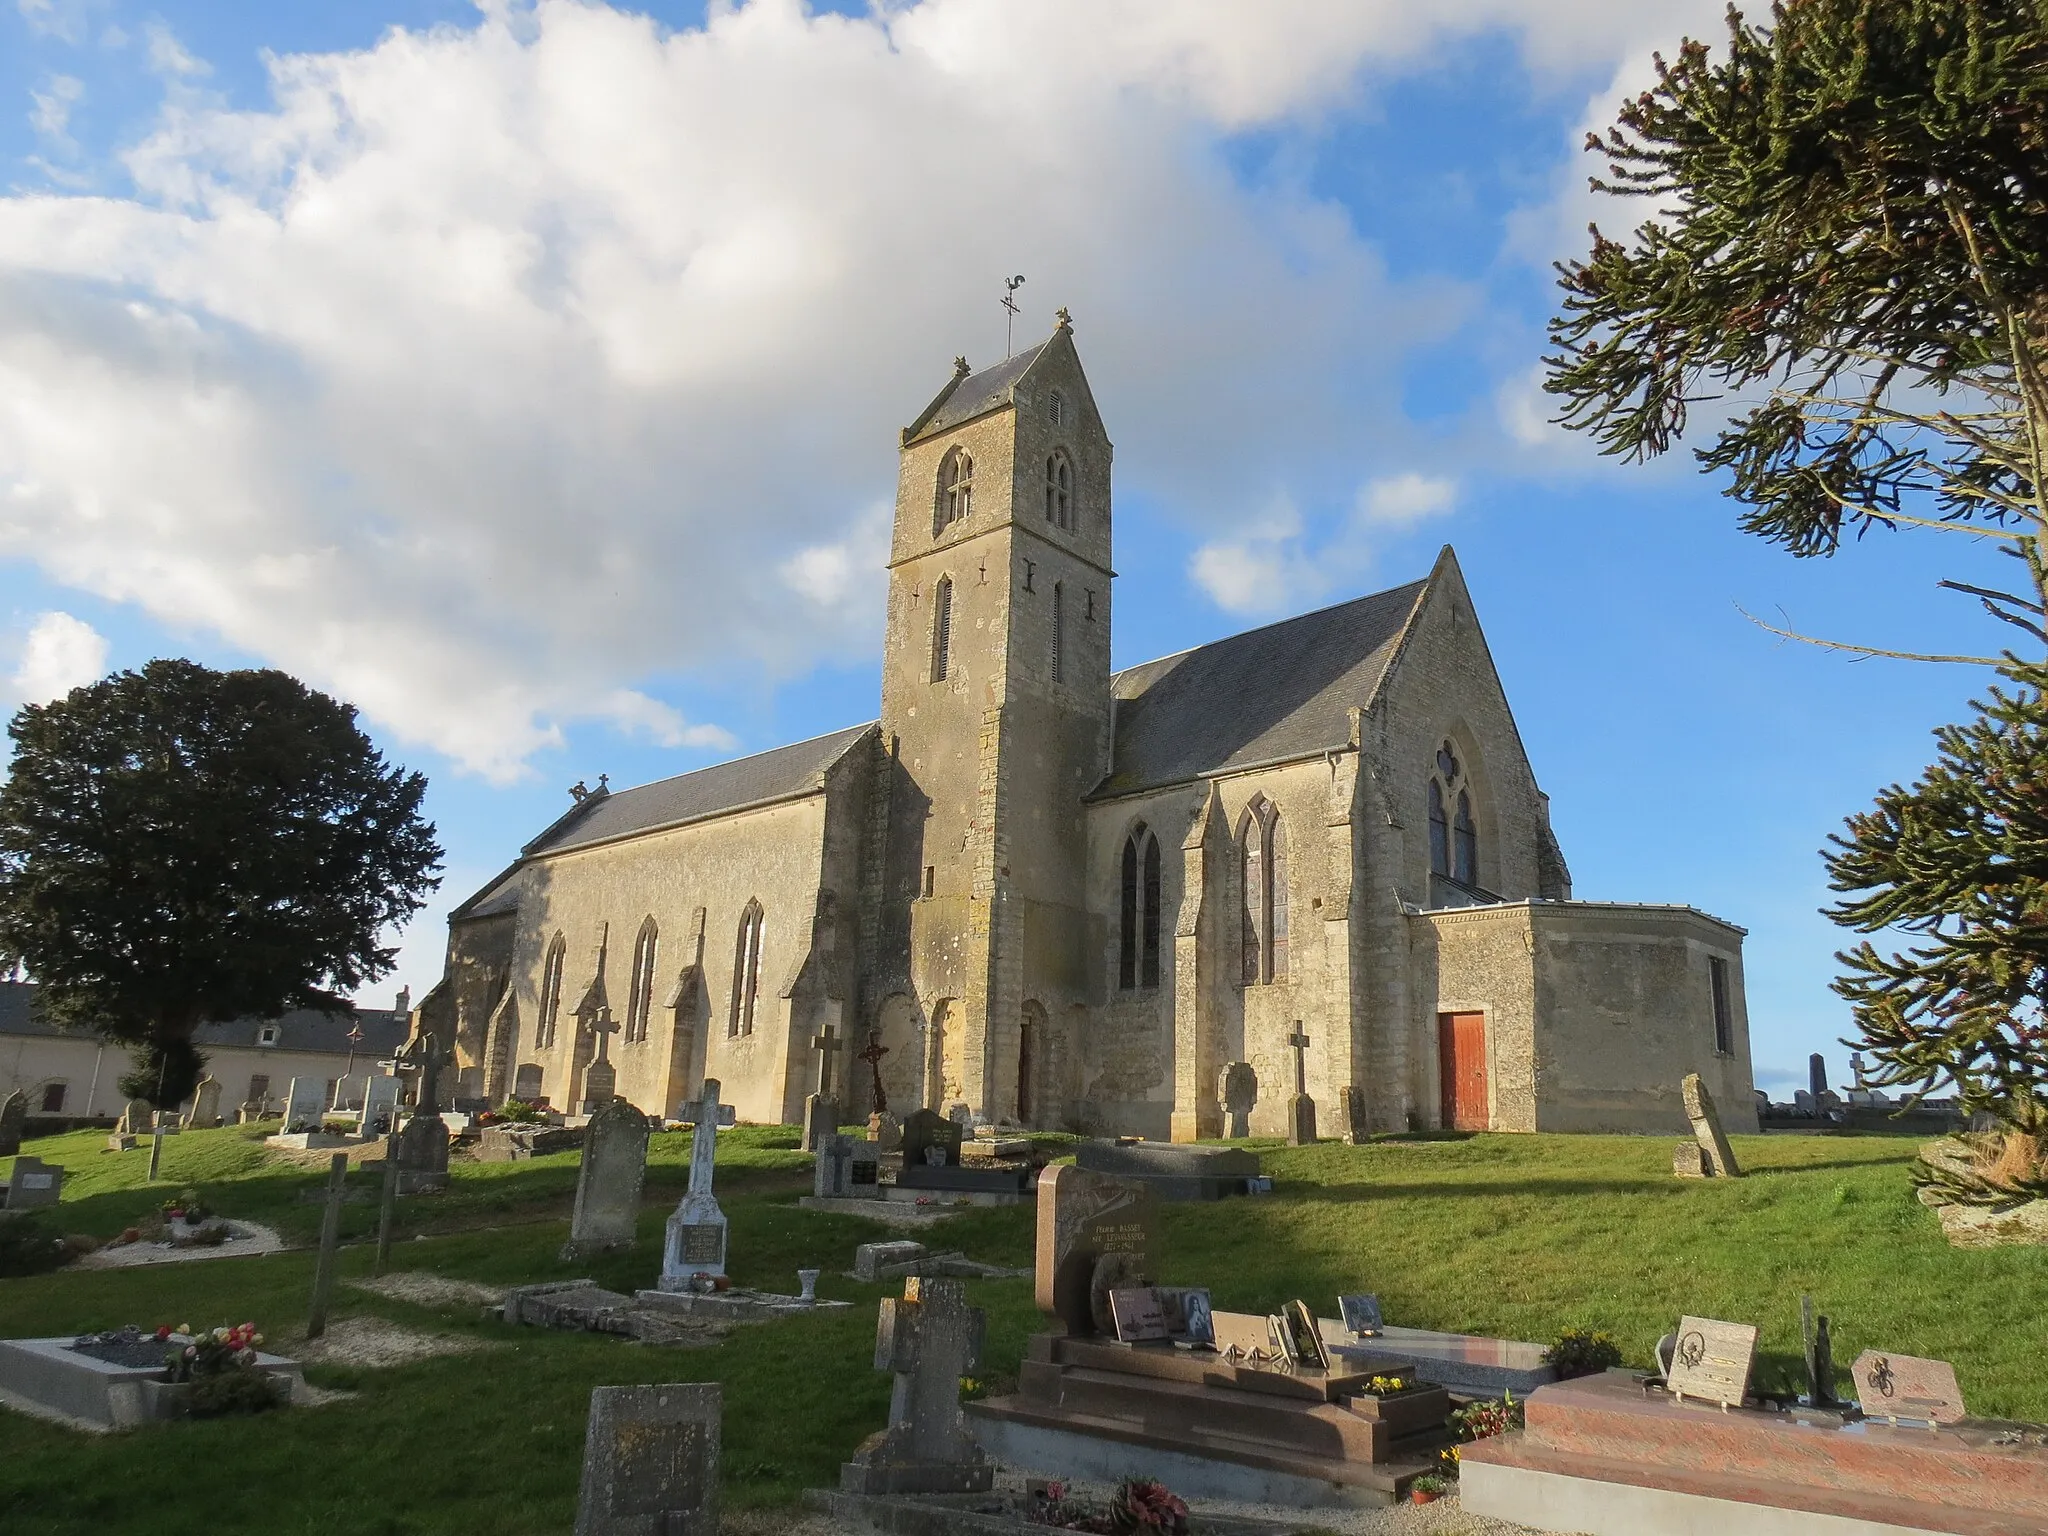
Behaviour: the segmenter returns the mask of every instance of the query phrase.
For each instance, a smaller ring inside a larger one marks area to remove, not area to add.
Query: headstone
[[[851,1141],[848,1194],[850,1198],[879,1200],[883,1197],[880,1179],[880,1145],[872,1141],[855,1139]]]
[[[1909,1419],[1935,1424],[1955,1423],[1967,1416],[1954,1368],[1949,1362],[1865,1349],[1850,1368],[1865,1418]]]
[[[892,1113],[883,1111],[870,1115],[868,1123],[868,1138],[883,1153],[897,1151],[901,1147],[903,1134],[901,1121]]]
[[[190,1122],[196,1128],[214,1128],[220,1125],[222,1087],[218,1080],[209,1074],[201,1079],[194,1089]]]
[[[1376,1294],[1345,1294],[1338,1298],[1341,1315],[1346,1330],[1355,1338],[1373,1337],[1382,1333],[1384,1325],[1380,1301]]]
[[[32,1155],[17,1155],[7,1186],[6,1209],[10,1211],[56,1205],[60,1199],[64,1170],[60,1165],[47,1164]]]
[[[706,1078],[699,1099],[680,1106],[680,1116],[694,1125],[689,1189],[667,1221],[660,1290],[674,1292],[688,1291],[693,1275],[715,1276],[724,1275],[727,1247],[727,1221],[713,1194],[717,1129],[733,1123],[734,1111],[719,1101],[720,1081]]]
[[[591,1394],[575,1536],[717,1536],[722,1400],[722,1386],[714,1383],[597,1387]]]
[[[359,1129],[364,1136],[387,1135],[393,1128],[398,1103],[400,1083],[396,1077],[377,1074],[367,1078],[363,1109]]]
[[[117,1135],[140,1136],[150,1131],[154,1123],[154,1106],[144,1099],[131,1099],[125,1102],[123,1113],[116,1129]]]
[[[1311,1040],[1302,1029],[1300,1021],[1296,1022],[1286,1041],[1294,1053],[1295,1089],[1288,1102],[1287,1141],[1292,1146],[1312,1145],[1317,1142],[1316,1105],[1306,1092],[1305,1071],[1305,1051]]]
[[[1340,1119],[1343,1126],[1343,1139],[1349,1145],[1366,1145],[1370,1141],[1369,1118],[1366,1096],[1363,1089],[1354,1085],[1346,1085],[1340,1089],[1339,1099]]]
[[[963,1128],[960,1123],[940,1116],[930,1109],[919,1109],[904,1121],[902,1151],[905,1165],[959,1167]],[[931,1155],[934,1149],[940,1154],[935,1158]]]
[[[1816,1095],[1806,1090],[1797,1090],[1794,1095],[1794,1107],[1800,1114],[1812,1118],[1819,1118],[1821,1113],[1820,1103]]]
[[[608,1037],[619,1030],[608,1006],[600,1005],[590,1026],[596,1037],[596,1057],[586,1068],[584,1075],[582,1113],[593,1116],[616,1098],[617,1071],[608,1058]]]
[[[924,1244],[907,1239],[860,1244],[856,1249],[854,1274],[857,1279],[871,1284],[886,1277],[886,1272],[894,1266],[912,1264],[926,1256],[927,1250]]]
[[[1759,1334],[1756,1326],[1682,1316],[1665,1386],[1677,1398],[1693,1397],[1729,1408],[1741,1406],[1746,1394]]]
[[[571,1261],[602,1252],[630,1248],[634,1241],[648,1150],[649,1128],[647,1116],[623,1099],[614,1098],[591,1115],[580,1165],[569,1239],[560,1256]]]
[[[24,1133],[27,1114],[27,1099],[25,1093],[17,1089],[0,1101],[0,1156],[11,1156],[19,1153]]]
[[[948,1106],[946,1118],[959,1127],[964,1134],[970,1132],[974,1124],[974,1117],[971,1106],[963,1102],[956,1102]]]
[[[1682,1097],[1697,1141],[1707,1160],[1711,1177],[1741,1177],[1741,1172],[1722,1128],[1711,1096],[1699,1074],[1693,1072],[1682,1080]]]
[[[819,1198],[845,1198],[851,1195],[854,1139],[849,1136],[835,1134],[825,1137],[815,1153],[813,1195]]]
[[[802,1146],[806,1150],[816,1152],[826,1136],[837,1135],[841,1112],[833,1081],[833,1069],[840,1037],[829,1023],[809,1042],[819,1058],[816,1092],[806,1098]]]
[[[1809,1059],[1809,1079],[1808,1092],[1816,1102],[1829,1091],[1824,1055],[1814,1052]]]
[[[295,1076],[289,1081],[282,1130],[286,1135],[319,1131],[324,1121],[326,1097],[324,1080]]]
[[[1151,1283],[1158,1220],[1154,1198],[1144,1182],[1095,1173],[1073,1166],[1054,1166],[1041,1175],[1038,1194],[1035,1270],[1036,1303],[1040,1310],[1057,1315],[1071,1335],[1085,1337],[1099,1332],[1094,1300],[1099,1272],[1120,1270],[1129,1275],[1128,1284]]]
[[[415,1113],[405,1123],[398,1136],[397,1153],[399,1192],[407,1194],[445,1187],[447,1178],[450,1132],[438,1113]]]
[[[1233,1139],[1249,1137],[1249,1116],[1257,1101],[1258,1082],[1256,1072],[1248,1062],[1229,1063],[1223,1070],[1220,1087],[1220,1097],[1229,1120],[1226,1134]]]
[[[1706,1153],[1696,1140],[1686,1139],[1674,1144],[1672,1153],[1674,1177],[1698,1179],[1710,1177],[1711,1172]]]
[[[869,1494],[985,1492],[992,1486],[994,1469],[967,1428],[959,1400],[960,1381],[979,1360],[985,1326],[984,1313],[968,1305],[964,1283],[955,1279],[907,1279],[903,1298],[881,1302],[875,1357],[876,1368],[894,1373],[889,1426],[864,1442],[842,1469],[842,1491]]]

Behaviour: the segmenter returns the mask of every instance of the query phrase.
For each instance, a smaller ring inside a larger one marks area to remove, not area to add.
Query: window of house
[[[1046,460],[1045,503],[1046,519],[1062,529],[1072,528],[1073,523],[1071,462],[1064,450],[1055,450]]]
[[[535,1044],[542,1049],[552,1048],[555,1044],[560,1008],[562,980],[566,949],[565,939],[559,932],[553,939],[545,956],[541,980]]]
[[[1052,596],[1051,653],[1051,671],[1054,681],[1062,681],[1064,674],[1064,602],[1063,583],[1055,583]]]
[[[763,910],[758,900],[750,900],[741,917],[736,937],[735,962],[728,1036],[752,1035],[758,994],[764,917]]]
[[[635,942],[626,1020],[623,1035],[625,1042],[644,1041],[648,1036],[658,948],[658,927],[650,914],[643,923]]]
[[[1141,822],[1126,839],[1121,862],[1118,982],[1122,990],[1157,987],[1160,983],[1161,893],[1161,857],[1157,837]]]
[[[271,1024],[259,1026],[257,1045],[267,1047],[276,1045],[279,1037],[279,1027]]]
[[[1048,418],[1053,426],[1064,426],[1066,417],[1064,396],[1062,392],[1056,389],[1050,392],[1048,400]]]
[[[964,520],[970,515],[973,468],[972,458],[963,449],[956,446],[948,451],[941,462],[935,487],[934,514],[934,537],[953,524]]]
[[[953,587],[950,577],[942,577],[935,588],[933,607],[931,681],[944,681],[948,675],[950,660],[950,628]]]
[[[1719,1054],[1732,1055],[1734,1050],[1729,970],[1728,961],[1721,957],[1709,957],[1709,964],[1715,1043],[1715,1049]]]
[[[43,1086],[39,1111],[44,1114],[57,1114],[62,1112],[68,1086],[62,1082],[51,1082]]]
[[[1239,859],[1243,935],[1241,981],[1247,987],[1286,979],[1289,962],[1288,923],[1288,885],[1285,831],[1276,805],[1255,796],[1240,822]]]

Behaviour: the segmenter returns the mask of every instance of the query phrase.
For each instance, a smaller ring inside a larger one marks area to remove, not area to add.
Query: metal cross
[[[1006,311],[1006,358],[1012,355],[1014,323],[1019,307],[1014,300],[1014,293],[1026,280],[1021,273],[1006,280],[1005,285],[1006,292],[1001,302]]]
[[[867,1046],[854,1059],[870,1064],[872,1076],[873,1111],[878,1114],[886,1111],[887,1099],[879,1069],[882,1058],[891,1053],[890,1048],[882,1046],[877,1032],[871,1032]]]
[[[1285,1043],[1292,1047],[1295,1053],[1295,1063],[1296,1095],[1305,1095],[1305,1051],[1311,1040],[1302,1030],[1301,1021],[1297,1020]]]

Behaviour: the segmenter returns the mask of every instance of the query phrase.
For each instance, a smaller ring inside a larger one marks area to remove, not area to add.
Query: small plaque
[[[1919,1420],[1932,1424],[1954,1423],[1968,1417],[1952,1363],[1867,1349],[1852,1363],[1852,1374],[1865,1417]]]
[[[1293,1355],[1303,1365],[1328,1371],[1330,1365],[1330,1358],[1322,1339],[1318,1322],[1312,1310],[1304,1300],[1296,1300],[1289,1303],[1283,1312],[1293,1340]]]
[[[1300,1363],[1289,1322],[1283,1314],[1272,1314],[1267,1317],[1268,1339],[1272,1347],[1271,1358],[1290,1366]],[[1260,1364],[1260,1352],[1255,1347],[1249,1358],[1254,1365]]]
[[[723,1254],[723,1228],[713,1224],[692,1224],[681,1227],[681,1257],[684,1264],[719,1264]]]
[[[857,1158],[851,1162],[850,1184],[856,1186],[872,1186],[878,1184],[879,1165],[873,1158]]]
[[[1109,1296],[1117,1337],[1120,1342],[1133,1344],[1170,1342],[1170,1335],[1166,1316],[1158,1291],[1151,1287],[1111,1289]]]
[[[1200,1348],[1214,1349],[1215,1344],[1213,1316],[1210,1294],[1206,1288],[1158,1288],[1170,1338]]]
[[[1746,1395],[1759,1332],[1756,1326],[1686,1316],[1681,1318],[1666,1384],[1673,1397],[1694,1397],[1729,1408],[1741,1406]]]
[[[54,1175],[46,1173],[29,1173],[21,1176],[20,1187],[24,1190],[48,1190],[54,1185]]]
[[[1338,1297],[1344,1326],[1355,1339],[1378,1336],[1383,1332],[1384,1326],[1379,1297],[1369,1294],[1349,1294]]]

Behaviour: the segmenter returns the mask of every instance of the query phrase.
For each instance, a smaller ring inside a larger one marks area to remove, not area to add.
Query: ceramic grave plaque
[[[1213,1312],[1209,1291],[1205,1288],[1156,1287],[1171,1339],[1199,1348],[1213,1348],[1215,1343]]]
[[[1865,1349],[1850,1368],[1865,1417],[1920,1420],[1933,1424],[1955,1423],[1967,1416],[1953,1365],[1949,1362]]]
[[[1153,1286],[1111,1290],[1110,1300],[1118,1341],[1127,1344],[1163,1344],[1172,1341],[1167,1319],[1158,1291]]]
[[[1726,1408],[1742,1406],[1747,1389],[1759,1334],[1756,1326],[1686,1316],[1681,1318],[1666,1383],[1674,1398],[1700,1398]]]
[[[716,1383],[597,1387],[591,1395],[575,1536],[717,1536],[722,1387]]]
[[[1040,1310],[1058,1315],[1072,1335],[1084,1337],[1097,1332],[1091,1293],[1098,1265],[1107,1258],[1123,1257],[1131,1285],[1150,1279],[1157,1225],[1155,1198],[1143,1182],[1094,1173],[1071,1165],[1046,1168],[1039,1182],[1035,1268],[1036,1302]]]
[[[1379,1335],[1383,1330],[1384,1324],[1379,1298],[1369,1294],[1349,1294],[1338,1297],[1343,1322],[1346,1329],[1354,1338],[1365,1338]]]

